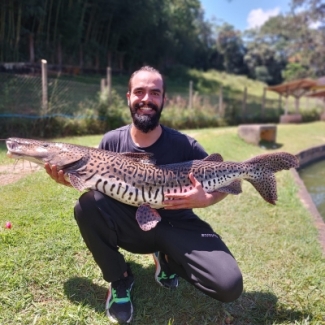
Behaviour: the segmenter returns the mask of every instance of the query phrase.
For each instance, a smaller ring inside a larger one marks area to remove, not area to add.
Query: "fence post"
[[[242,108],[242,119],[244,122],[246,115],[246,111],[247,95],[247,87],[244,87],[243,99]]]
[[[289,104],[289,98],[288,94],[284,95],[286,96],[285,107],[285,114],[283,115],[287,115],[288,114]]]
[[[48,89],[47,70],[47,61],[43,59],[41,61],[42,80],[42,115],[44,115],[47,113],[48,107]]]
[[[40,136],[44,138],[44,132],[46,121],[45,123],[44,117],[47,115],[48,111],[48,88],[47,69],[47,61],[43,59],[41,61],[42,82],[42,104],[41,111],[40,132]]]
[[[219,108],[218,106],[219,111],[219,115],[223,117],[224,116],[223,103],[223,89],[222,84],[219,89],[219,106],[218,104]]]
[[[104,78],[102,78],[100,84],[100,91],[102,94],[105,90],[106,86],[106,79]]]
[[[281,112],[282,104],[282,95],[283,94],[279,93],[278,105],[278,109],[280,113]]]
[[[299,107],[300,97],[295,97],[295,113],[298,114],[299,114]]]
[[[106,76],[107,82],[107,92],[108,98],[110,98],[111,92],[111,67],[107,67],[107,78]]]
[[[262,101],[261,110],[261,116],[263,120],[264,118],[265,109],[266,93],[266,89],[264,86],[263,91]]]
[[[189,103],[188,108],[191,109],[192,109],[193,99],[193,83],[192,79],[189,83]]]

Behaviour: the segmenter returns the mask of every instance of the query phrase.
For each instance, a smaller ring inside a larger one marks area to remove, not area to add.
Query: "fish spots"
[[[125,190],[122,195],[121,198],[123,199],[126,193],[127,195],[129,186],[126,184],[125,189]]]

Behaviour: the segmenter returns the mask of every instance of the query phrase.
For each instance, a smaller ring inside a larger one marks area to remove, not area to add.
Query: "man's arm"
[[[201,183],[194,177],[192,173],[188,175],[193,185],[193,189],[185,193],[173,194],[175,193],[165,194],[166,200],[163,202],[166,210],[183,209],[203,208],[214,204],[224,199],[227,195],[226,193],[218,192],[218,191],[211,193],[206,193],[202,187]],[[173,200],[167,200],[171,198]]]

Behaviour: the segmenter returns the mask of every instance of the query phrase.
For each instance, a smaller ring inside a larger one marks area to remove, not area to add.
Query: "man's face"
[[[146,133],[154,129],[159,125],[159,121],[164,104],[163,91],[163,82],[161,77],[158,73],[146,71],[140,71],[131,79],[131,91],[127,93],[128,103],[133,121],[134,125],[143,132]]]

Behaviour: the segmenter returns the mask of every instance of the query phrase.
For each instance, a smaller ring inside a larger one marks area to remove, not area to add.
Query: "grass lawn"
[[[126,259],[130,262],[136,278],[133,296],[135,311],[133,324],[163,325],[246,324],[325,324],[325,261],[311,217],[298,198],[298,190],[290,172],[285,171],[277,174],[279,198],[276,207],[264,202],[250,184],[245,181],[242,195],[230,196],[218,204],[205,209],[198,209],[197,213],[212,225],[228,245],[237,259],[244,276],[244,293],[236,302],[224,304],[207,297],[181,279],[179,289],[170,292],[156,285],[154,279],[154,264],[151,256],[125,253]],[[109,324],[104,311],[104,302],[107,286],[85,245],[76,226],[72,212],[74,204],[80,194],[76,190],[59,185],[49,179],[44,171],[32,174],[13,184],[0,187],[0,325],[33,324],[54,325]],[[237,127],[183,131],[197,138],[209,153],[220,152],[226,160],[241,161],[262,153],[272,151],[248,144],[237,137]],[[282,150],[294,153],[309,147],[325,143],[325,123],[320,122],[300,125],[279,125],[277,131],[278,151]],[[64,141],[93,146],[99,143],[101,135],[64,139]],[[5,157],[5,146],[0,144],[0,164],[8,164],[13,162]],[[9,219],[14,226],[9,230],[4,227]]]

